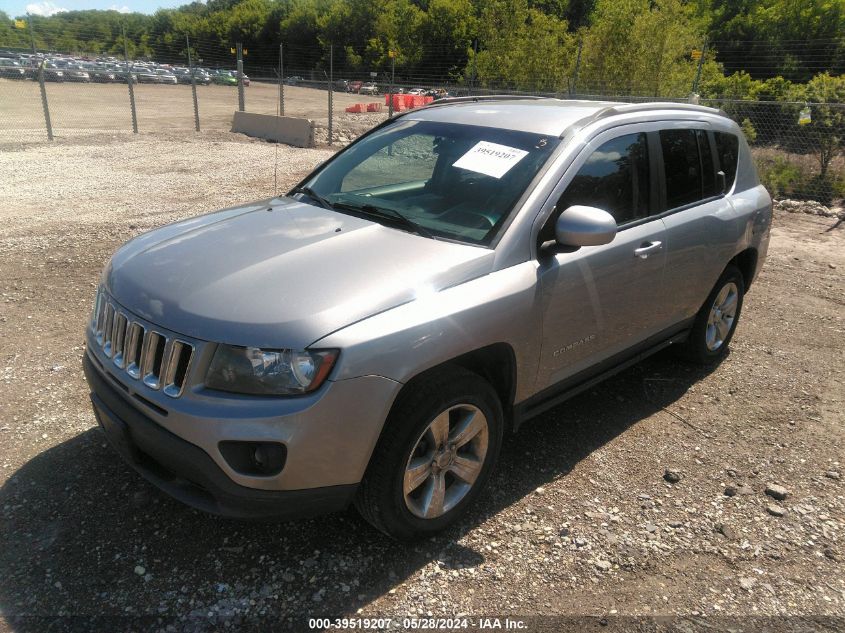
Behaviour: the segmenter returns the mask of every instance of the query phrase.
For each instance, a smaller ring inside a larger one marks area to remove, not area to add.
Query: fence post
[[[43,67],[47,60],[43,60],[38,67],[37,75],[39,83],[43,110],[44,114],[48,140],[53,141],[53,134],[45,83],[43,73]],[[35,42],[31,15],[27,14],[28,23],[31,39],[32,52],[34,56],[37,52]]]
[[[237,49],[237,62],[238,84],[238,96],[239,110],[244,112],[245,108],[243,78],[243,50],[242,43],[238,42],[236,45]]]
[[[707,37],[705,36],[704,42],[702,47],[701,54],[692,86],[691,96],[697,94],[702,68],[706,53],[707,49],[708,41]]]
[[[389,95],[389,99],[388,116],[391,117],[393,116],[393,109],[394,97],[393,93],[395,82],[395,51],[390,49],[389,54],[391,61],[391,77],[389,89],[388,93]]]
[[[476,73],[476,61],[478,49],[478,40],[479,39],[475,38],[474,43],[474,50],[472,68],[472,74],[470,86],[470,95],[474,94],[475,89]]]
[[[331,146],[333,142],[333,43],[330,46],[330,63],[328,89],[328,145]]]
[[[45,85],[43,67],[46,61],[42,61],[38,69],[38,77],[40,88],[43,109],[47,131],[48,140],[53,141],[53,133],[46,89]]]
[[[198,107],[198,102],[196,89],[195,72],[192,62],[192,58],[189,37],[186,33],[186,42],[188,59],[191,81],[192,92],[195,123],[195,128],[197,132],[200,132],[200,123]]]
[[[283,44],[280,44],[279,49],[279,108],[280,116],[285,116],[284,105],[284,88],[283,65]]]
[[[577,84],[581,61],[582,50],[583,42],[583,38],[579,38],[575,67],[573,75],[572,84],[570,91],[570,98],[576,98],[577,94]]]
[[[121,25],[124,43],[125,61],[127,69],[126,76],[129,94],[131,114],[133,133],[137,134],[138,130],[136,106],[133,86],[134,80],[128,58],[128,46],[125,31],[125,25]]]

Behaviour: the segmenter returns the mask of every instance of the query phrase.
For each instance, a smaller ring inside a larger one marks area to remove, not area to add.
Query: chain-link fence
[[[739,123],[749,141],[763,181],[775,196],[814,199],[828,204],[845,196],[845,103],[789,100],[787,93],[726,98],[732,91],[714,79],[705,44],[682,64],[665,71],[657,57],[650,77],[632,72],[630,78],[602,74],[601,58],[581,40],[568,51],[549,51],[557,56],[545,67],[511,70],[513,77],[491,65],[489,53],[476,41],[461,51],[450,45],[425,45],[414,59],[392,50],[362,70],[362,61],[354,55],[363,43],[333,45],[282,43],[257,55],[236,42],[227,48],[218,41],[192,41],[188,38],[173,38],[151,50],[147,43],[120,36],[108,52],[6,48],[0,40],[0,143],[118,132],[230,130],[234,110],[308,118],[314,121],[317,144],[345,144],[392,113],[446,97],[504,93],[612,101],[696,100],[720,109]]]

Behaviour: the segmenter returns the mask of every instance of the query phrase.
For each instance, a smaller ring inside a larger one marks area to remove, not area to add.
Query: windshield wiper
[[[320,204],[324,208],[333,210],[335,209],[335,205],[308,186],[297,186],[289,192],[289,195],[300,193],[305,194]]]
[[[387,207],[378,207],[371,204],[357,205],[339,202],[334,205],[337,209],[343,209],[355,212],[360,212],[369,215],[374,215],[393,220],[398,220],[400,224],[412,232],[424,237],[432,239],[439,239],[427,229],[414,222],[397,210]]]

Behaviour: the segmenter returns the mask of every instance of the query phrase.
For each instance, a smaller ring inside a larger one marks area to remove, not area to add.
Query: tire
[[[695,321],[687,339],[678,349],[682,357],[694,363],[705,365],[715,364],[723,359],[727,353],[729,345],[738,324],[743,303],[745,289],[743,276],[739,269],[733,265],[729,265],[722,274],[696,316]]]
[[[401,540],[423,537],[442,530],[456,522],[485,486],[498,458],[504,428],[502,407],[497,395],[489,383],[476,374],[457,367],[441,371],[402,392],[392,408],[355,500],[355,506],[364,519],[389,536]],[[449,430],[447,442],[438,442],[437,437],[446,438],[444,428]],[[457,476],[460,471],[467,480]],[[486,424],[486,433],[480,428]]]

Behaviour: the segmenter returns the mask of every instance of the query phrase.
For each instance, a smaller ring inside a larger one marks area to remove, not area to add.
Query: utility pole
[[[134,80],[128,58],[128,47],[125,30],[125,26],[121,24],[124,47],[125,61],[127,70],[126,77],[129,93],[131,114],[133,133],[137,134],[138,130],[136,106],[133,86]]]
[[[27,12],[27,17],[29,32],[30,32],[31,40],[32,53],[36,55],[36,48],[34,36],[34,32],[32,22],[32,16]]]
[[[243,51],[242,42],[236,43],[237,57],[238,91],[239,112],[245,110],[243,78]]]
[[[191,80],[192,93],[194,110],[195,126],[196,131],[200,133],[200,123],[196,88],[195,73],[192,60],[189,37],[186,33],[186,41],[188,61]]]

